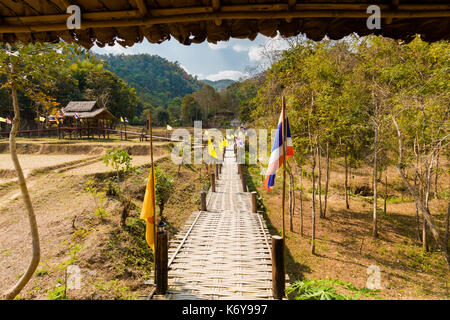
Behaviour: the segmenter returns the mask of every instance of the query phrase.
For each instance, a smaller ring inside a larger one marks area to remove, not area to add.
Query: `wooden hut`
[[[416,34],[420,34],[424,41],[435,41],[443,39],[450,39],[450,5],[448,0],[348,0],[344,1],[330,0],[283,0],[279,1],[267,0],[197,0],[183,1],[161,0],[117,0],[99,1],[77,0],[72,1],[62,0],[29,0],[25,1],[5,0],[0,2],[0,42],[14,43],[18,41],[27,42],[57,42],[61,39],[67,42],[75,42],[89,48],[96,44],[101,47],[118,43],[124,46],[132,46],[145,38],[152,43],[160,43],[173,37],[181,43],[187,45],[193,43],[227,41],[230,37],[254,39],[259,33],[273,38],[278,32],[284,37],[293,36],[303,32],[310,39],[317,41],[327,36],[331,39],[339,39],[355,32],[362,36],[370,34],[377,34],[407,41],[411,41]],[[382,29],[368,29],[367,22],[369,5],[376,5],[381,9]],[[66,21],[71,15],[65,12],[70,5],[78,5],[82,14],[80,29],[68,29]]]
[[[89,138],[97,134],[106,138],[108,135],[112,122],[116,117],[109,111],[105,107],[101,108],[96,101],[71,101],[62,111],[64,118],[64,126],[59,129],[63,132],[68,132],[71,138],[72,133],[81,137],[85,135]]]

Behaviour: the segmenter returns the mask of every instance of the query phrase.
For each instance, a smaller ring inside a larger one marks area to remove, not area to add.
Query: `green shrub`
[[[370,290],[366,288],[358,289],[349,283],[338,280],[333,280],[330,279],[326,280],[306,280],[294,282],[291,286],[286,289],[286,294],[296,300],[357,300],[362,296],[370,296],[380,298],[377,294],[378,290],[376,291]],[[345,294],[346,291],[353,292],[353,294]]]

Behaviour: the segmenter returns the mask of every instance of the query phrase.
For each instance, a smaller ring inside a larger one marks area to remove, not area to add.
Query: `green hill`
[[[230,79],[224,79],[215,81],[205,80],[201,80],[201,81],[213,87],[218,91],[225,89],[234,83],[235,83],[235,81]]]
[[[105,68],[113,72],[127,82],[130,86],[135,88],[141,104],[141,108],[145,108],[151,105],[156,107],[161,106],[166,106],[176,97],[182,97],[190,93],[197,91],[204,84],[187,73],[176,63],[171,62],[159,56],[146,54],[140,54],[138,55],[98,55],[99,58],[106,62]]]

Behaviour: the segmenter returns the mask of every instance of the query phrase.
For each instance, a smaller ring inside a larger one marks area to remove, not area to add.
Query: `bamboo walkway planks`
[[[242,192],[242,187],[237,170],[233,147],[227,147],[223,168],[217,183],[215,193],[209,192],[207,200],[207,212],[194,212],[175,238],[170,242],[169,255],[169,290],[165,297],[154,298],[191,300],[198,299],[272,299],[272,271],[269,233],[262,217],[258,214],[251,213],[251,194]]]

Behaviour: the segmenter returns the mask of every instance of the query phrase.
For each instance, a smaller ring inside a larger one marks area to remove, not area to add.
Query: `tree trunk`
[[[427,226],[426,221],[427,220],[423,219],[422,230],[422,243],[423,251],[427,252],[428,250],[427,233],[426,228],[427,230]]]
[[[292,233],[293,230],[293,219],[292,215],[293,211],[292,202],[293,204],[292,190],[293,186],[292,185],[292,174],[290,170],[287,170],[288,171],[289,181],[289,192],[288,190],[289,196],[288,200],[289,220],[289,228]],[[287,167],[285,168],[287,169]]]
[[[386,165],[385,174],[385,184],[384,201],[384,212],[385,216],[387,212],[387,202],[388,192],[388,188],[387,171],[387,167]]]
[[[316,147],[318,159],[318,191],[319,209],[319,214],[320,218],[323,218],[322,205],[322,201],[321,190],[322,192],[321,183],[321,175],[322,171],[321,160],[321,152],[320,147],[318,144]]]
[[[440,153],[438,150],[438,153],[436,163],[435,177],[434,186],[434,198],[437,199],[438,199],[438,183],[439,165],[439,159]]]
[[[292,217],[294,217],[296,201],[295,198],[295,176],[296,175],[292,174],[292,187],[293,185],[292,192]]]
[[[315,187],[315,175],[314,177],[316,163],[314,151],[312,151],[311,159],[312,161],[311,169],[312,181],[312,222],[311,243],[311,253],[315,255],[315,208],[316,210],[315,203],[315,196],[316,192]]]
[[[162,221],[163,217],[163,212],[165,204],[162,200],[159,206],[160,210],[160,218]]]
[[[420,225],[419,208],[417,202],[415,202],[416,214],[416,236],[418,241],[421,241],[420,229]],[[414,188],[416,189],[417,187],[417,173],[414,179]]]
[[[303,194],[303,171],[301,166],[300,169],[300,233],[303,238],[303,202],[302,198]]]
[[[423,205],[422,199],[418,196],[417,192],[413,189],[403,172],[399,164],[396,168],[403,181],[407,187],[410,193],[414,198],[419,208],[423,215],[424,219],[428,225],[433,236],[437,244],[440,248],[444,255],[444,257],[449,267],[450,267],[450,259],[448,251],[446,249],[444,244],[439,235],[432,218],[428,208]]]
[[[16,137],[20,120],[20,111],[17,96],[17,89],[15,81],[15,74],[14,66],[12,63],[11,70],[12,77],[11,82],[11,89],[14,112],[14,117],[9,140],[11,156],[18,179],[19,184],[28,216],[32,240],[32,258],[25,273],[14,286],[6,292],[4,298],[8,300],[14,299],[26,285],[33,275],[40,261],[40,245],[39,236],[36,218],[22,169],[17,155],[16,144]]]
[[[372,232],[374,238],[378,237],[377,222],[377,168],[378,144],[378,127],[379,126],[375,125],[374,149],[374,153],[373,172],[373,228]]]
[[[326,218],[327,208],[328,190],[329,186],[330,162],[329,147],[329,143],[327,140],[326,149],[326,177],[325,188],[324,203],[323,214],[323,218]]]
[[[346,208],[349,209],[349,205],[348,188],[348,166],[347,155],[347,151],[345,151],[345,179],[344,184],[345,194]]]
[[[449,254],[449,248],[448,244],[449,238],[449,229],[450,207],[450,202],[449,200],[448,207],[448,208],[445,220],[445,229],[444,240],[444,244],[447,250],[447,254]]]

